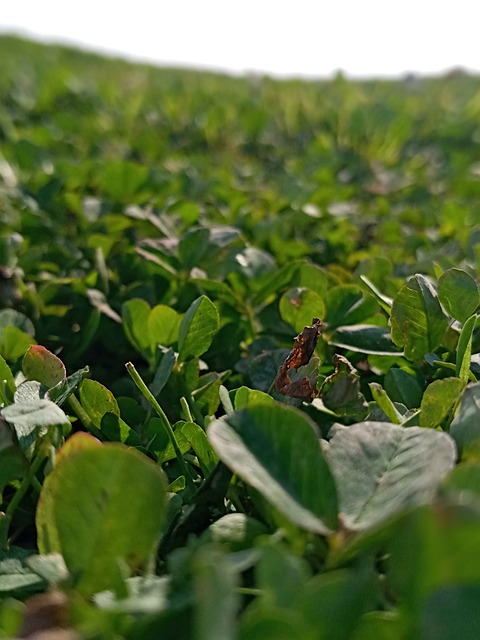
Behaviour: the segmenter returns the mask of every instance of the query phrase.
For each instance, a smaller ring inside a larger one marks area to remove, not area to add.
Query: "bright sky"
[[[437,73],[458,66],[480,73],[480,50],[478,36],[480,8],[476,0],[456,0],[452,2],[437,0],[236,0],[132,0],[124,2],[109,0],[82,0],[76,3],[65,0],[0,0],[0,30],[53,41],[71,43],[140,60],[225,70],[233,72],[257,71],[275,75],[330,76],[340,69],[351,76],[381,76],[402,74],[406,72]]]

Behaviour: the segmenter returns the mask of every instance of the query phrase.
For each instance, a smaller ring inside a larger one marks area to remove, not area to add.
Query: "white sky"
[[[225,70],[233,72],[257,71],[276,75],[329,76],[340,69],[352,76],[375,76],[398,75],[406,72],[437,73],[456,66],[480,72],[479,20],[480,4],[477,0],[436,1],[432,0],[238,0],[128,0],[82,0],[76,3],[65,0],[0,0],[0,30],[38,38],[71,43],[140,60]]]

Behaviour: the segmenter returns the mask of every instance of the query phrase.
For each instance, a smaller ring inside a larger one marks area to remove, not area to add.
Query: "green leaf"
[[[326,408],[338,416],[346,416],[352,422],[363,419],[368,414],[368,405],[363,395],[360,390],[360,377],[348,360],[344,357],[337,354],[334,357],[335,371],[324,382],[321,389],[322,390],[321,399]]]
[[[381,293],[377,287],[373,284],[367,276],[361,274],[360,278],[370,290],[373,294],[382,308],[391,316],[391,312],[393,300],[389,297]]]
[[[460,335],[457,346],[456,361],[456,376],[462,380],[466,384],[468,383],[470,376],[471,353],[472,349],[472,339],[477,319],[475,314],[468,318],[465,322]]]
[[[149,448],[158,454],[158,464],[162,464],[168,461],[176,458],[176,453],[172,443],[169,439],[165,437],[165,427],[159,418],[152,418],[149,423],[147,431],[147,436],[150,444]],[[173,427],[176,442],[181,453],[183,454],[189,451],[191,447],[191,443],[183,433],[182,428],[186,423],[179,421]]]
[[[116,201],[127,204],[147,181],[149,171],[148,167],[130,162],[123,161],[121,162],[111,162],[104,164],[100,177],[100,184],[101,188],[106,195]]]
[[[404,346],[405,357],[411,361],[420,360],[428,353],[435,351],[442,342],[449,323],[448,319],[444,314],[440,305],[435,289],[428,279],[418,274],[411,277],[395,296],[392,308],[391,324],[392,336],[393,341],[400,347]]]
[[[30,345],[35,344],[35,340],[28,335],[28,334],[13,326],[6,326],[4,329],[0,328],[0,354],[7,360],[13,362],[25,354]]]
[[[44,347],[39,345],[31,345],[27,351],[23,359],[22,370],[27,380],[35,380],[50,388],[56,385],[66,378],[66,371],[65,366],[60,359]]]
[[[139,446],[141,443],[138,434],[126,423],[118,416],[110,412],[106,412],[101,419],[101,431],[107,440],[114,442],[121,442],[130,446]]]
[[[275,400],[268,394],[258,390],[251,389],[245,386],[242,386],[235,391],[234,402],[234,409],[240,409],[261,403],[274,404]]]
[[[469,499],[480,501],[480,464],[476,463],[461,463],[455,467],[451,473],[447,477],[443,485],[443,490],[449,493],[456,494],[459,499],[464,503],[468,497]]]
[[[248,549],[254,546],[255,542],[258,537],[267,533],[266,527],[257,520],[242,513],[228,513],[210,525],[208,530],[204,535],[205,539],[220,543],[233,552]]]
[[[2,409],[0,413],[13,427],[22,450],[30,457],[34,446],[38,438],[46,434],[48,427],[59,425],[70,425],[70,421],[61,408],[49,400],[45,399],[38,399],[29,401],[17,402]]]
[[[138,351],[142,351],[148,349],[150,345],[149,324],[149,317],[151,310],[150,306],[144,299],[138,298],[134,298],[124,303],[122,307],[122,318],[124,330],[127,337],[130,342]]]
[[[388,395],[393,402],[399,402],[410,408],[419,408],[423,394],[423,390],[415,377],[403,369],[396,367],[392,367],[387,372],[384,379],[384,387]]]
[[[317,575],[306,584],[298,604],[298,608],[303,616],[316,630],[319,638],[324,638],[330,640],[350,640],[361,615],[373,607],[376,601],[378,588],[376,582],[377,578],[370,567],[358,564],[355,571],[339,570]]]
[[[14,378],[12,372],[6,362],[4,358],[0,355],[0,404],[9,404],[12,398],[15,391],[15,383]]]
[[[480,292],[477,283],[474,278],[464,271],[456,268],[452,268],[444,272],[440,277],[438,281],[438,296],[441,303],[449,314],[455,319],[463,323],[474,313],[480,304]]]
[[[207,430],[208,438],[224,463],[241,478],[260,492],[270,503],[290,520],[303,528],[322,534],[328,534],[336,524],[336,494],[330,470],[324,460],[313,424],[300,411],[281,405],[257,405],[235,412],[212,423]]]
[[[124,590],[122,563],[133,571],[143,565],[152,552],[160,536],[165,512],[165,478],[161,469],[146,457],[135,450],[119,444],[107,444],[75,452],[59,461],[45,480],[37,512],[37,524],[38,542],[41,553],[61,553],[71,575],[75,577],[76,589],[85,596],[89,596],[101,590],[112,589],[121,594]]]
[[[33,338],[35,334],[35,329],[33,323],[27,316],[20,312],[13,309],[2,309],[0,312],[0,339],[1,341],[2,331],[8,327],[14,327],[24,333]]]
[[[48,391],[45,396],[61,407],[66,401],[76,390],[80,384],[90,372],[89,367],[85,367],[79,370],[62,380]]]
[[[181,239],[178,246],[179,255],[184,269],[189,270],[199,265],[209,248],[209,242],[210,232],[208,228],[196,227],[188,230]]]
[[[480,636],[480,611],[478,604],[480,597],[480,585],[447,585],[442,587],[428,597],[421,618],[422,640],[456,640],[460,638],[464,640],[477,640]]]
[[[179,331],[181,320],[181,316],[172,308],[165,305],[157,305],[150,311],[147,324],[151,350],[154,351],[157,349],[157,345],[169,346],[178,340]]]
[[[232,640],[236,637],[235,628],[235,620],[239,604],[237,592],[237,578],[231,564],[223,553],[217,548],[207,546],[199,549],[194,560],[194,571],[193,584],[195,592],[194,625],[196,640]]]
[[[339,509],[343,514],[345,526],[350,530],[361,531],[387,519],[397,513],[432,499],[441,481],[454,466],[456,458],[455,444],[448,434],[416,427],[404,428],[385,422],[364,422],[346,427],[337,426],[331,440],[327,458],[335,478],[339,496]]]
[[[33,338],[35,331],[33,324],[27,316],[13,309],[4,309],[0,311],[0,355],[8,361],[15,361],[24,354],[30,345],[35,344],[35,340]]]
[[[108,412],[112,413],[119,416],[120,412],[117,402],[111,391],[98,382],[90,379],[84,379],[81,384],[79,390],[80,401],[83,408],[96,427],[100,429],[102,418]]]
[[[6,485],[16,479],[23,477],[28,470],[28,463],[21,450],[14,441],[12,432],[8,425],[2,420],[0,420],[0,504],[2,500],[2,493]]]
[[[318,637],[303,618],[297,611],[277,608],[278,607],[261,607],[263,608],[247,609],[241,620],[239,634],[239,640],[314,640]]]
[[[316,264],[300,261],[298,267],[296,275],[294,279],[295,283],[298,287],[305,287],[318,295],[322,298],[324,297],[328,290],[328,279],[324,270]]]
[[[173,350],[170,348],[164,351],[163,351],[160,363],[157,368],[151,386],[151,392],[156,398],[160,393],[169,379],[177,360],[177,356]]]
[[[398,356],[402,354],[393,342],[388,328],[379,326],[358,324],[354,326],[342,326],[337,328],[330,338],[329,343],[335,346],[350,350],[356,352],[378,355],[389,356]]]
[[[398,521],[387,543],[385,550],[389,555],[387,575],[388,581],[402,603],[402,609],[411,621],[418,622],[430,597],[446,586],[480,585],[480,560],[478,536],[478,518],[468,511],[462,512],[457,505],[452,507],[446,503],[436,508],[424,507],[407,514]],[[420,637],[411,632],[405,637]],[[465,637],[456,635],[451,637]]]
[[[290,289],[283,294],[280,300],[279,305],[280,314],[283,320],[292,326],[297,333],[300,333],[306,326],[311,324],[312,318],[317,317],[321,319],[325,317],[325,305],[321,297],[313,291],[303,287],[296,287]]]
[[[261,591],[262,606],[277,606],[283,608],[294,607],[303,597],[304,587],[311,574],[310,568],[304,559],[293,554],[282,544],[271,543],[262,547],[260,559],[256,567],[256,576],[258,587]]]
[[[205,296],[201,296],[192,303],[182,319],[179,332],[179,356],[180,360],[184,361],[194,357],[198,357],[207,351],[211,344],[214,336],[217,332],[219,328],[219,317],[218,312],[214,304]]]
[[[405,630],[405,626],[402,618],[396,611],[373,611],[362,616],[351,640],[370,640],[373,638],[376,640],[397,640],[408,637]]]
[[[326,299],[326,321],[330,330],[345,325],[352,325],[361,323],[372,317],[378,310],[378,305],[375,299],[371,296],[366,296],[360,288],[355,285],[342,285],[331,288],[328,292]]]
[[[390,421],[395,424],[400,424],[402,421],[402,417],[380,384],[376,383],[369,383],[369,387],[371,391],[374,400],[378,406],[385,414]]]
[[[450,434],[454,439],[457,445],[460,457],[464,459],[471,457],[480,460],[480,422],[478,418],[480,410],[480,381],[479,383],[469,384],[465,389],[461,398],[459,407],[450,425]]]
[[[13,547],[7,550],[0,549],[0,598],[4,598],[7,596],[26,597],[31,594],[45,589],[46,584],[45,580],[28,565],[28,560],[34,556],[34,551]]]
[[[198,425],[192,422],[186,422],[181,428],[182,433],[197,456],[203,471],[206,476],[213,470],[218,461],[218,458],[209,441],[204,430]]]
[[[428,386],[424,392],[420,408],[420,427],[435,428],[441,425],[456,405],[461,395],[465,385],[460,379],[451,377],[434,381]]]

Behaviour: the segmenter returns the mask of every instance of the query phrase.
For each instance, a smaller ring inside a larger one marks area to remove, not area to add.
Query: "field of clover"
[[[480,410],[480,78],[456,72],[441,78],[353,83],[342,77],[318,82],[220,75],[135,65],[82,52],[0,36],[0,638],[31,637],[43,630],[61,639],[110,640],[371,640],[477,640],[480,635]]]

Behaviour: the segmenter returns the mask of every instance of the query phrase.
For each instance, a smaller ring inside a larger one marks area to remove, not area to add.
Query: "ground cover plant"
[[[480,79],[457,72],[443,78],[353,83],[340,76],[329,82],[278,81],[152,68],[1,36],[0,53],[0,638],[63,629],[63,638],[250,640],[478,639],[480,631],[480,352],[478,262],[480,255]]]

